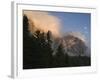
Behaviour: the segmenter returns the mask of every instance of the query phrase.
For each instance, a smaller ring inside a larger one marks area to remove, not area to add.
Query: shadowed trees
[[[52,55],[53,51],[54,52],[52,48],[53,40],[52,41],[53,36],[52,38],[52,33],[53,32],[49,31],[46,33],[42,32],[39,30],[34,31],[34,35],[31,34],[28,28],[29,26],[29,21],[26,15],[24,15],[23,18],[23,69],[27,69],[42,68],[60,67],[64,67],[77,66],[81,66],[90,65],[90,58],[85,56],[68,56],[68,55],[67,51],[66,53],[64,52],[62,44],[59,45],[56,51],[55,55]],[[83,48],[81,48],[80,50],[80,54],[81,53],[83,54],[85,49]],[[35,27],[34,24],[33,26]],[[81,44],[80,46],[82,46]]]
[[[58,66],[64,66],[65,64],[65,57],[62,45],[59,45],[57,51],[55,56],[54,54],[54,58],[55,62],[54,60],[55,63],[53,64],[57,67]]]
[[[52,63],[52,53],[53,51],[51,47],[52,42],[50,38],[51,32],[49,31],[48,30],[47,34],[43,32],[42,33],[38,30],[34,32],[35,36],[34,38],[33,34],[32,36],[28,30],[29,23],[28,20],[27,16],[24,15],[23,18],[23,66],[24,64],[23,68],[27,69],[25,68],[35,68],[42,67],[40,68],[44,67],[42,68],[46,67],[50,67]]]

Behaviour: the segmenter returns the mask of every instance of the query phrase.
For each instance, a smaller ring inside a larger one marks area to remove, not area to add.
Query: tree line
[[[26,15],[24,15],[23,18],[23,69],[27,69],[42,68],[46,68],[61,67],[66,67],[81,66],[86,66],[90,65],[90,57],[84,56],[73,56],[75,57],[69,56],[66,52],[66,54],[64,53],[62,45],[60,44],[57,49],[56,55],[52,55],[53,51],[52,47],[53,41],[51,40],[51,36],[52,32],[50,31],[49,31],[46,33],[39,31],[41,30],[34,31],[34,35],[31,35],[28,29],[29,25],[29,21]]]

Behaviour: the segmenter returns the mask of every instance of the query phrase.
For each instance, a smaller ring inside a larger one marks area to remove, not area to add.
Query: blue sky
[[[63,34],[67,32],[79,32],[83,34],[86,38],[88,41],[89,43],[90,41],[91,36],[90,38],[91,35],[91,14],[89,13],[78,13],[72,12],[74,13],[68,12],[50,12],[50,14],[59,18],[60,19],[62,32]]]

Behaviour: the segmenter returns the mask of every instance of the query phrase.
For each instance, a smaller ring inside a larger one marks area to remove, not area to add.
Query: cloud
[[[71,35],[80,39],[86,43],[86,37],[80,32],[68,32],[67,35]]]
[[[32,33],[34,33],[34,31],[38,30],[38,29],[44,32],[48,32],[49,29],[55,37],[61,36],[60,35],[60,20],[56,17],[47,12],[39,11],[24,11],[24,14],[27,15],[27,16],[29,20],[29,31]]]

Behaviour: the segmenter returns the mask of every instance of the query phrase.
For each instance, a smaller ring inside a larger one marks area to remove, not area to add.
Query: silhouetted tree
[[[57,52],[55,56],[55,65],[58,66],[64,66],[65,64],[65,57],[62,45],[59,45],[58,50],[57,48]]]
[[[46,65],[47,67],[51,67],[52,65],[52,61],[53,63],[52,58],[53,58],[52,53],[53,52],[52,47],[52,43],[51,36],[52,34],[49,30],[46,35],[47,35],[47,42],[45,42],[46,44],[44,49],[45,49],[44,55],[46,59],[45,60]]]
[[[33,62],[33,58],[35,58],[31,55],[33,55],[33,50],[34,48],[33,43],[34,43],[33,38],[35,37],[30,36],[30,32],[28,30],[29,25],[29,21],[26,15],[24,15],[23,18],[23,68],[31,68]],[[34,44],[34,45],[35,45],[36,44]]]

